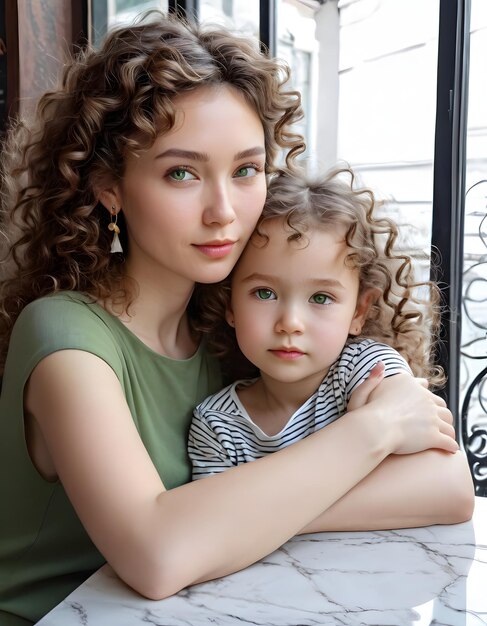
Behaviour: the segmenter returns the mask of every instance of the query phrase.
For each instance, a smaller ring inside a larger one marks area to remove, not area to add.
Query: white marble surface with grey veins
[[[328,533],[305,535],[292,539],[278,550],[251,567],[227,577],[194,586],[162,601],[152,601],[142,598],[118,579],[109,566],[104,566],[50,613],[39,622],[39,626],[245,626],[313,626],[317,625],[372,626],[476,626],[487,625],[487,498],[477,498],[473,521],[464,524],[392,531]]]

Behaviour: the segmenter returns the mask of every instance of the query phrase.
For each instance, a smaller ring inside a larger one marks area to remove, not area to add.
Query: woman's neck
[[[156,280],[151,280],[147,274],[136,273],[129,276],[127,282],[135,283],[134,296],[127,310],[121,314],[116,302],[105,302],[104,307],[110,312],[117,315],[122,323],[145,344],[154,351],[162,355],[177,359],[185,359],[193,355],[197,348],[197,343],[191,333],[186,310],[194,288],[194,284],[185,280],[165,280],[162,275]]]

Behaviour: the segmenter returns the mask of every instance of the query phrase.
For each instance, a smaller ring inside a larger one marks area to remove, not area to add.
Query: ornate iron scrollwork
[[[476,398],[485,411],[483,396],[483,389],[487,382],[487,366],[478,374],[469,386],[465,395],[461,412],[462,428],[462,440],[474,482],[476,495],[480,496],[487,497],[487,429],[478,424],[474,424],[469,431],[468,424],[468,413],[473,392],[478,390],[478,397]]]
[[[462,344],[461,349],[464,384],[465,391],[461,411],[461,437],[474,482],[476,495],[487,497],[487,366],[483,366],[487,359],[487,233],[484,229],[487,225],[487,215],[485,211],[485,196],[481,193],[483,207],[473,207],[472,211],[466,212],[465,233],[465,245],[463,281],[462,316]],[[475,187],[479,192],[479,186],[487,184],[487,180],[480,180],[469,188],[466,195]]]

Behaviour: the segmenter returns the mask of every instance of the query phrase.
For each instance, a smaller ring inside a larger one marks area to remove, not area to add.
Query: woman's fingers
[[[394,452],[398,454],[409,454],[431,448],[438,448],[450,452],[456,452],[458,447],[453,426],[453,415],[442,398],[434,394],[419,380],[406,375],[399,374],[392,377],[383,379],[370,394],[368,402],[375,403],[386,415],[387,424],[396,432],[396,440]]]
[[[438,414],[441,418],[441,419],[450,424],[453,424],[453,415],[449,409],[445,406],[441,406],[438,410]]]
[[[453,416],[443,398],[431,392],[428,388],[428,380],[400,375],[384,380],[384,364],[380,362],[370,370],[368,378],[358,386],[352,395],[348,406],[349,410],[357,409],[368,403],[375,395],[374,391],[384,391],[381,382],[395,390],[387,405],[391,420],[398,419],[398,423],[402,423],[401,430],[403,440],[399,444],[396,450],[397,454],[407,454],[430,448],[437,448],[450,452],[456,452],[459,447],[455,439],[455,431],[453,427]]]
[[[455,439],[455,431],[452,425],[442,420],[439,424],[439,428],[440,432],[449,436]]]
[[[438,423],[438,444],[436,446],[449,452],[456,452],[459,448],[455,435],[455,430],[453,426],[453,414],[445,407],[441,407],[437,409],[439,418]]]
[[[436,403],[435,402],[435,407],[434,409],[437,415],[445,422],[452,425],[454,422],[453,415],[446,405],[440,405]]]
[[[351,396],[347,406],[347,409],[351,411],[359,408],[367,404],[370,395],[373,391],[383,379],[384,375],[385,367],[383,362],[377,362],[370,371],[368,376],[354,391]]]
[[[433,447],[447,451],[453,453],[457,452],[459,450],[459,446],[454,437],[444,434],[439,434],[437,442]]]
[[[444,399],[441,397],[435,394],[432,394],[435,402],[438,406],[447,408],[447,405]]]

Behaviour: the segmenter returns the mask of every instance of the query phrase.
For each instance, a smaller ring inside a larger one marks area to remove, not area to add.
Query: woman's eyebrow
[[[210,160],[210,156],[206,153],[176,148],[170,148],[161,153],[156,155],[155,159],[171,157],[174,157],[192,160],[202,162],[206,162]],[[264,155],[265,153],[265,148],[261,146],[256,146],[237,153],[234,157],[235,161],[248,157]]]
[[[204,162],[209,161],[209,154],[205,153],[174,148],[171,148],[157,155],[156,155],[155,159],[170,157],[175,157],[197,161],[202,161]]]
[[[243,151],[242,151],[238,153],[234,156],[234,160],[241,160],[239,159],[255,156],[265,155],[265,148],[262,146],[256,146]]]

